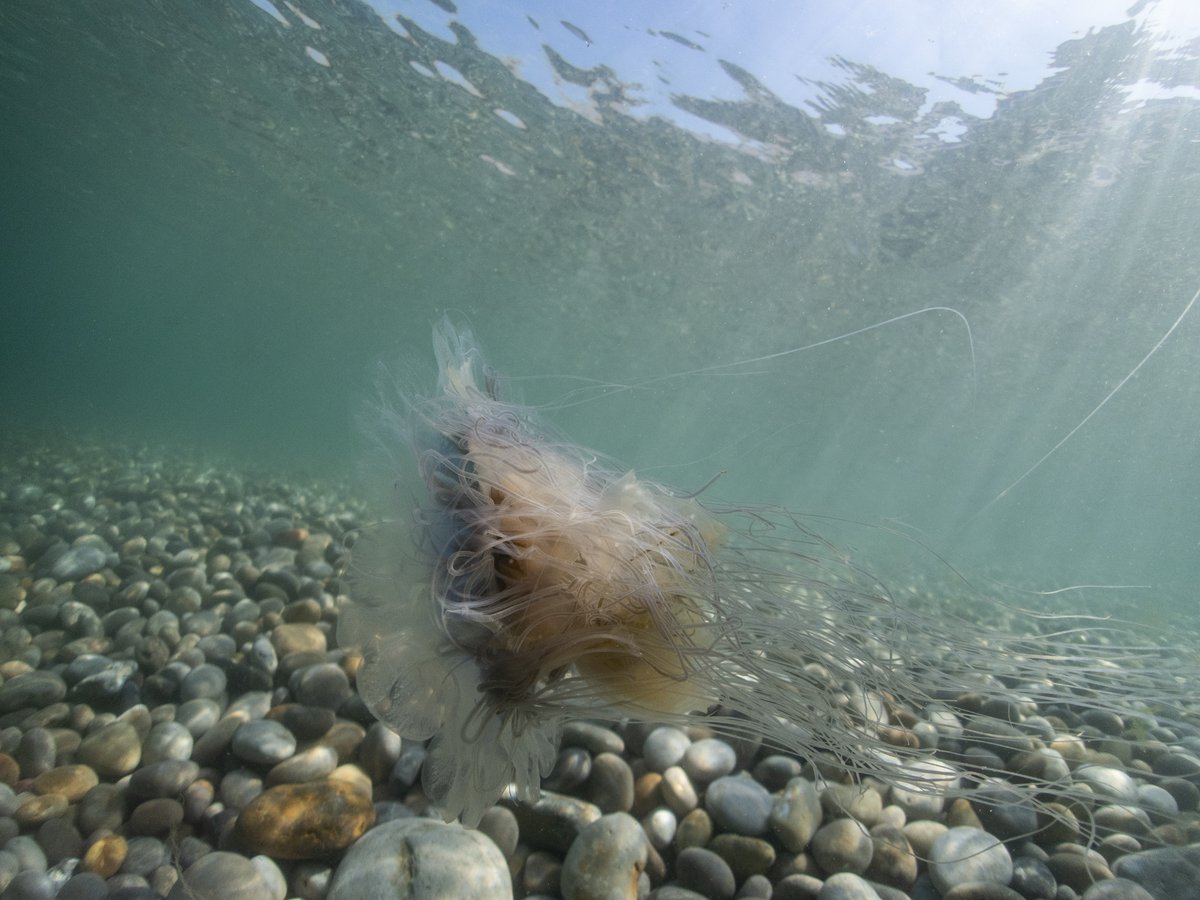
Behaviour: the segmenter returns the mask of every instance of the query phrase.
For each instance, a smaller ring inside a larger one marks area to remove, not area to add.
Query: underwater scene
[[[538,0],[3,0],[0,40],[0,899],[733,898],[852,900],[1184,900],[1200,897],[1200,11],[1185,0],[933,3],[928,0],[596,3]]]

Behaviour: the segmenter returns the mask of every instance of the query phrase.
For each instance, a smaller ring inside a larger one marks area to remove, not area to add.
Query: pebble
[[[334,749],[325,745],[317,744],[280,762],[268,772],[265,781],[267,787],[279,784],[308,782],[317,781],[330,775],[338,765],[337,753]]]
[[[730,745],[718,739],[706,738],[693,743],[686,749],[679,763],[693,783],[706,784],[733,771],[737,763],[736,753]]]
[[[95,772],[87,765],[67,765],[44,771],[32,780],[32,789],[39,794],[58,794],[70,803],[78,803],[99,781]]]
[[[1113,866],[1113,875],[1135,882],[1156,897],[1183,898],[1186,893],[1200,883],[1200,844],[1194,844],[1184,847],[1168,847],[1152,849],[1130,854],[1119,859]]]
[[[695,788],[686,773],[681,767],[672,765],[663,771],[659,789],[664,802],[677,816],[685,816],[699,805],[699,798]]]
[[[199,775],[199,766],[191,760],[165,759],[140,768],[129,777],[129,792],[132,797],[146,799],[174,797],[180,795]]]
[[[540,797],[532,803],[520,803],[512,807],[523,840],[531,847],[566,854],[576,838],[584,829],[602,816],[601,810],[593,804],[576,798],[542,790]]]
[[[772,844],[760,838],[729,834],[719,834],[709,842],[708,848],[723,858],[732,869],[737,879],[741,881],[753,875],[767,873],[776,858],[776,851]]]
[[[665,726],[656,729],[649,734],[643,743],[642,754],[648,769],[662,773],[668,768],[679,764],[692,742],[685,732],[677,728]]]
[[[771,830],[788,851],[799,854],[806,848],[823,821],[823,811],[819,794],[813,783],[802,777],[796,777],[791,779],[774,799],[768,821]]]
[[[609,751],[598,753],[592,761],[590,774],[587,780],[585,792],[588,799],[604,813],[627,812],[631,810],[634,802],[634,777],[629,765],[619,754]]]
[[[560,894],[561,888],[562,863],[557,857],[544,851],[532,851],[526,858],[522,873],[522,885],[526,895],[545,895],[552,896]]]
[[[187,726],[173,720],[158,723],[152,727],[143,744],[142,753],[142,765],[149,765],[165,760],[189,760],[194,746],[194,736]]]
[[[279,722],[267,719],[260,719],[243,723],[234,731],[230,745],[233,753],[241,759],[252,764],[273,765],[290,758],[296,750],[297,742],[294,736]]]
[[[187,867],[180,879],[168,895],[168,900],[266,900],[277,896],[271,884],[254,861],[238,854],[221,851],[216,851],[203,856]]]
[[[943,894],[958,884],[970,882],[991,882],[1005,886],[1010,881],[1013,871],[1012,859],[1005,845],[995,837],[977,829],[965,827],[953,827],[938,838],[931,848],[928,866],[931,879],[936,888]]]
[[[713,900],[732,900],[737,890],[737,882],[729,865],[718,855],[708,850],[697,847],[682,850],[676,859],[676,879],[680,886],[694,891]]]
[[[868,882],[854,873],[842,872],[833,875],[823,883],[817,896],[817,900],[880,900],[880,895]]]
[[[386,897],[402,900],[435,900],[439,898],[512,898],[512,882],[508,866],[499,850],[486,836],[459,826],[426,819],[408,819],[388,822],[371,829],[349,849],[338,866],[326,896],[328,900],[375,900]]]
[[[735,776],[719,777],[708,786],[705,795],[705,807],[719,829],[743,835],[758,836],[765,834],[768,829],[768,822],[774,803],[772,796],[766,789],[745,772]]]
[[[602,816],[582,830],[567,852],[563,865],[561,884],[564,900],[597,900],[601,898],[636,897],[638,880],[648,861],[648,842],[637,820],[625,813],[618,812]]]
[[[583,721],[572,721],[564,726],[560,742],[562,747],[577,747],[585,749],[595,757],[603,753],[623,754],[625,750],[625,742],[617,733],[606,727]]]
[[[216,666],[208,663],[204,663],[195,667],[183,680],[180,686],[180,698],[184,702],[200,699],[219,701],[226,689],[227,681],[224,671]]]
[[[130,722],[119,720],[104,726],[84,738],[76,753],[76,757],[79,762],[91,767],[101,778],[115,780],[132,772],[141,760],[142,740],[136,728]]]
[[[871,838],[866,828],[854,819],[836,819],[821,826],[813,836],[811,847],[812,856],[826,873],[850,872],[860,874],[866,871],[872,859],[874,848]]]
[[[1115,878],[1090,885],[1083,894],[1083,900],[1157,900],[1157,898],[1144,888],[1136,883],[1122,878]]]
[[[370,795],[363,793],[344,781],[330,779],[325,781],[279,785],[268,789],[253,799],[238,815],[234,835],[239,844],[252,851],[280,859],[313,859],[350,846],[370,827],[375,817]]]
[[[107,564],[108,553],[100,547],[89,545],[78,545],[70,548],[55,560],[49,572],[50,576],[60,582],[76,581],[101,570]]]
[[[25,708],[43,708],[64,699],[67,691],[67,686],[61,677],[55,673],[44,671],[30,671],[16,676],[0,684],[0,713],[6,713]]]

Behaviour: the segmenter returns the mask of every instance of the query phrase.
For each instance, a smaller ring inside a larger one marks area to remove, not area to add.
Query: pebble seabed
[[[274,898],[634,898],[977,898],[1183,900],[1200,896],[1200,728],[1128,722],[1101,709],[1065,720],[1016,696],[965,694],[890,724],[915,735],[960,773],[982,767],[1012,773],[951,800],[874,783],[854,786],[822,780],[809,763],[751,742],[722,740],[704,730],[602,722],[572,723],[538,803],[504,801],[487,811],[477,830],[443,823],[418,787],[425,750],[375,721],[354,691],[357,654],[335,645],[336,619],[348,598],[346,544],[369,515],[346,491],[274,477],[250,477],[143,452],[26,444],[0,451],[0,898]],[[1084,797],[1039,820],[1021,788],[1022,774],[1072,781]],[[993,724],[963,733],[962,716]],[[1195,723],[1197,702],[1182,718]]]

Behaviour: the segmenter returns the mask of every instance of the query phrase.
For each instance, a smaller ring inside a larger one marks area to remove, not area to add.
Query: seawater
[[[1089,414],[1164,336],[1200,284],[1194,245],[1200,194],[1200,61],[1188,12],[1166,3],[1065,14],[1056,26],[1004,4],[967,16],[852,20],[831,4],[751,13],[711,2],[609,16],[540,2],[507,9],[453,2],[154,4],[14,0],[0,8],[0,179],[4,421],[79,436],[100,432],[233,453],[258,463],[345,475],[357,456],[353,412],[370,388],[374,361],[429,372],[428,327],[448,308],[470,321],[510,389],[579,441],[669,483],[736,502],[776,504],[905,536],[902,564],[941,569],[940,556],[985,588],[990,579],[1045,592],[1068,588],[1069,603],[1163,624],[1194,614],[1199,560],[1200,313],[1190,315],[1104,407],[1020,483],[1015,482]],[[777,356],[928,307],[946,307],[793,354]],[[871,559],[870,537],[850,549]]]

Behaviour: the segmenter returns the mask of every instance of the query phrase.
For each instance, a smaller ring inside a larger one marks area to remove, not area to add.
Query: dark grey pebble
[[[956,885],[943,895],[943,900],[1023,900],[1022,895],[1010,887],[993,882],[967,882]]]
[[[282,761],[270,769],[265,780],[267,786],[286,783],[298,783],[315,781],[327,776],[337,767],[338,761],[337,753],[334,748],[321,744],[315,744]]]
[[[210,699],[217,700],[222,696],[226,688],[226,677],[223,671],[215,665],[205,663],[196,667],[184,678],[180,688],[180,698],[184,702],[196,699]]]
[[[88,872],[81,872],[74,875],[62,886],[57,895],[57,900],[102,900],[108,896],[108,887],[104,880],[94,873]]]
[[[270,886],[258,868],[250,859],[235,853],[219,851],[204,855],[187,867],[182,876],[168,896],[169,900],[260,900],[273,896]]]
[[[358,751],[358,761],[360,766],[367,774],[373,783],[381,782],[386,779],[399,756],[402,749],[401,737],[389,727],[380,722],[375,722],[368,729]]]
[[[36,670],[19,674],[0,685],[0,713],[5,713],[20,709],[46,707],[63,699],[67,691],[66,683],[60,676],[52,672]]]
[[[519,838],[519,827],[515,816],[509,809],[498,806],[494,806],[485,811],[477,827],[479,831],[489,836],[501,851],[506,859],[511,857],[516,850]]]
[[[743,882],[736,895],[739,900],[771,900],[773,887],[769,879],[763,875],[752,875]]]
[[[159,836],[169,834],[174,828],[182,823],[184,816],[183,805],[173,798],[155,798],[137,805],[131,813],[129,823],[129,833],[135,835],[146,835]]]
[[[126,857],[119,871],[126,874],[139,875],[145,877],[155,869],[169,861],[169,854],[163,842],[153,837],[133,837],[128,840]]]
[[[261,778],[254,772],[244,769],[235,769],[226,773],[222,776],[219,788],[219,796],[221,800],[229,809],[242,809],[263,792],[263,783]]]
[[[1121,857],[1113,866],[1113,873],[1117,876],[1137,883],[1157,898],[1180,898],[1191,896],[1186,892],[1195,890],[1196,885],[1200,885],[1200,844],[1194,844],[1184,847],[1169,847],[1147,850]]]
[[[709,785],[705,794],[705,807],[716,824],[722,830],[749,836],[758,836],[766,833],[774,801],[770,793],[746,773],[718,778]]]
[[[333,726],[336,716],[333,710],[299,704],[289,704],[284,707],[279,720],[300,740],[311,740],[321,737]]]
[[[542,780],[542,786],[547,790],[563,793],[571,793],[586,781],[591,773],[592,757],[588,750],[574,745],[560,749],[552,769]]]
[[[1007,885],[1012,876],[1013,864],[1007,848],[995,837],[975,828],[955,826],[935,840],[930,852],[929,872],[934,885],[944,894],[957,884],[978,881],[986,881]]]
[[[774,792],[784,789],[792,779],[800,776],[802,769],[801,764],[793,758],[779,755],[770,755],[759,761],[754,768],[752,777],[770,791]]]
[[[289,680],[289,687],[297,701],[303,704],[335,710],[351,696],[352,692],[346,672],[339,666],[333,663],[321,663],[316,665],[309,666],[294,673]]]
[[[564,726],[560,744],[564,747],[577,747],[585,749],[594,755],[607,752],[621,754],[625,751],[625,744],[622,738],[609,728],[587,722],[571,722]]]
[[[410,788],[416,782],[426,758],[426,750],[421,744],[409,744],[402,747],[401,752],[388,777],[389,788],[397,794],[402,794]]]
[[[1031,795],[1026,791],[1002,781],[991,780],[984,783],[968,796],[969,802],[986,831],[1006,841],[1033,835],[1038,827],[1036,808]]]
[[[651,771],[664,772],[667,768],[679,764],[691,742],[686,733],[676,727],[664,726],[656,729],[649,734],[643,743],[642,753],[647,766]]]
[[[1115,878],[1099,882],[1089,887],[1083,894],[1083,900],[1157,900],[1157,898],[1135,882],[1121,878]],[[1200,896],[1200,888],[1195,892]]]
[[[46,820],[37,830],[35,839],[46,855],[48,865],[54,866],[67,859],[81,857],[83,853],[83,839],[76,825],[65,817],[57,817]]]
[[[562,869],[562,861],[556,856],[545,851],[533,851],[526,857],[522,875],[522,884],[526,895],[543,895],[552,896],[560,893]]]
[[[101,547],[88,545],[79,545],[70,548],[55,560],[49,571],[50,576],[61,582],[79,580],[104,568],[108,561],[108,552]]]
[[[128,790],[133,798],[147,799],[174,797],[181,795],[185,790],[199,775],[199,766],[191,760],[165,759],[140,768],[130,776]]]
[[[1009,885],[1027,900],[1053,900],[1057,889],[1057,883],[1049,868],[1042,860],[1023,855],[1013,858],[1013,873]]]
[[[31,871],[22,871],[17,873],[0,895],[1,900],[53,900],[57,891],[57,886],[46,873]]]
[[[198,738],[212,728],[221,717],[221,707],[214,699],[200,698],[181,703],[176,709],[174,721],[186,728],[194,739]]]
[[[534,803],[515,803],[510,807],[517,820],[523,842],[536,849],[544,849],[563,854],[568,852],[576,838],[583,829],[600,818],[602,813],[595,805],[572,797],[542,790],[540,797]]]
[[[627,762],[617,753],[605,751],[599,754],[592,760],[590,775],[587,780],[586,795],[603,813],[627,812],[632,808],[634,800],[634,779],[632,771]]]
[[[32,778],[56,766],[57,746],[53,736],[46,728],[35,727],[29,729],[22,735],[13,755],[19,765],[22,778]]]
[[[263,765],[274,765],[292,756],[296,749],[297,743],[295,737],[280,723],[274,720],[261,719],[244,723],[232,734],[231,749],[236,756],[249,763]]]
[[[713,900],[731,900],[735,895],[737,885],[731,868],[720,856],[703,848],[693,847],[684,850],[677,856],[675,864],[676,878],[681,887],[687,888]]]

